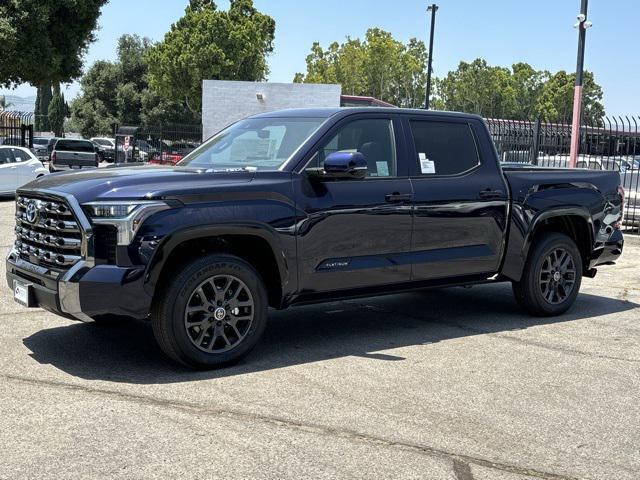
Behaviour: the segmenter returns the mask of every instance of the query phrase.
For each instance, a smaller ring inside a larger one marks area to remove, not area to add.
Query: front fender
[[[276,230],[269,225],[256,222],[252,223],[244,223],[222,224],[186,227],[166,235],[159,244],[146,267],[144,282],[145,291],[152,295],[155,290],[162,271],[172,252],[180,245],[187,241],[231,235],[244,235],[258,237],[266,241],[269,245],[275,257],[284,293],[286,284],[292,289],[296,286],[290,284],[295,280],[290,274],[290,269],[287,261],[288,255]]]

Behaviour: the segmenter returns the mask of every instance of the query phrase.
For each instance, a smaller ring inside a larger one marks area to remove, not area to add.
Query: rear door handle
[[[413,194],[401,194],[397,192],[396,192],[389,194],[385,195],[385,201],[391,203],[399,203],[404,202],[411,201],[413,197]]]
[[[489,188],[479,192],[479,197],[482,199],[494,199],[501,198],[504,196],[504,192],[501,190],[497,190],[489,189]]]

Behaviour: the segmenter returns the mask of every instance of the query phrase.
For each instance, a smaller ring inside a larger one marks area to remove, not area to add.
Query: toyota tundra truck
[[[349,108],[345,109],[302,109],[265,113],[244,119],[219,132],[174,166],[142,166],[75,171],[39,178],[17,191],[15,243],[6,260],[7,280],[17,302],[29,307],[40,307],[70,319],[105,323],[124,318],[150,320],[155,339],[168,357],[189,367],[206,369],[226,365],[246,355],[260,339],[267,321],[268,308],[281,309],[294,305],[436,287],[511,282],[516,301],[532,315],[562,315],[576,300],[583,276],[594,277],[597,266],[614,264],[624,249],[620,227],[624,198],[618,172],[501,166],[485,122],[475,115],[402,109]]]

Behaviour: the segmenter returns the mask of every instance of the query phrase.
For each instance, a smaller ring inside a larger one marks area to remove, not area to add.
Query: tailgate
[[[83,152],[69,152],[57,151],[55,163],[56,166],[83,167],[95,167],[97,162],[95,153]]]

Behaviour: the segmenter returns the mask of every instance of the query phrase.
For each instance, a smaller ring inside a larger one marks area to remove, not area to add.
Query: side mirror
[[[322,179],[361,179],[366,177],[367,171],[367,162],[365,156],[359,152],[335,152],[328,155],[324,162],[324,168],[320,169],[314,173],[314,177]]]

